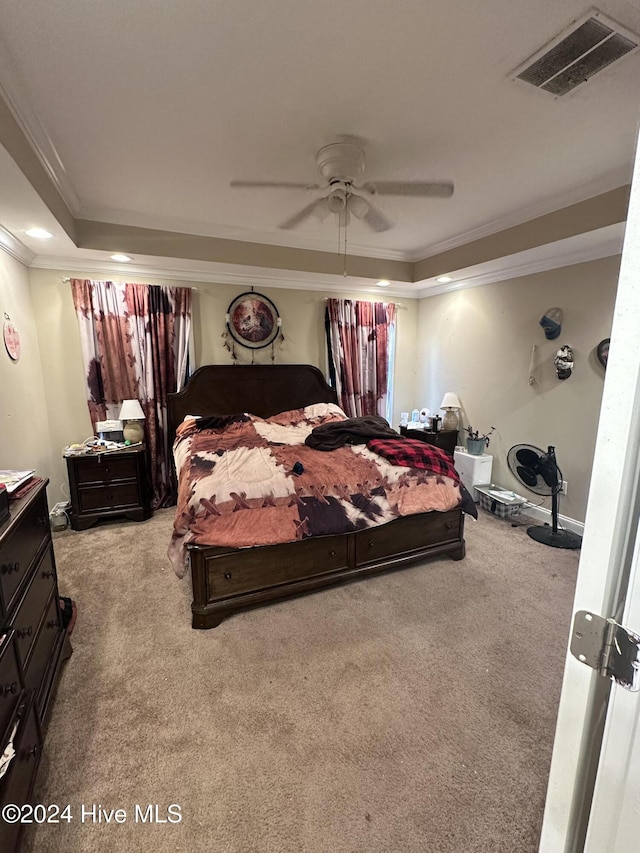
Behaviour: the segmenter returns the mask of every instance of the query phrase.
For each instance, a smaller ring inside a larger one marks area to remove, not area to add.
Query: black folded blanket
[[[335,422],[326,423],[315,427],[305,440],[305,444],[311,448],[323,451],[329,451],[348,444],[366,444],[371,438],[380,438],[399,437],[398,432],[389,426],[388,422],[383,417],[376,415],[369,415]]]

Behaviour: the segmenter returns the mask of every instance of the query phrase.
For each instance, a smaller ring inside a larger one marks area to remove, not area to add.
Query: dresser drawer
[[[83,487],[78,490],[78,509],[80,513],[119,509],[130,506],[136,506],[141,503],[139,487],[136,481],[131,483],[111,484],[92,487]]]
[[[9,737],[15,724],[15,719],[19,717],[20,721],[14,740],[15,755],[6,774],[0,781],[0,808],[7,804],[21,805],[30,802],[33,786],[42,748],[40,729],[37,720],[32,695],[23,693],[23,698],[18,716],[11,721],[5,735]],[[0,850],[10,852],[16,850],[23,826],[19,823],[11,824],[0,819]],[[2,749],[7,745],[3,742]]]
[[[105,454],[101,456],[85,456],[72,460],[75,471],[76,482],[80,485],[111,482],[118,480],[135,479],[137,475],[137,454],[129,455]]]
[[[48,513],[45,492],[41,491],[38,496],[22,515],[21,521],[0,546],[0,596],[3,616],[9,613],[15,602],[15,597],[28,572],[29,567],[43,542],[50,537]]]
[[[25,687],[29,690],[39,690],[44,687],[43,680],[55,646],[60,630],[59,602],[56,596],[52,596],[38,634],[33,646],[25,673]]]
[[[0,643],[0,733],[4,732],[18,704],[23,686],[18,661],[13,631],[8,631],[3,637]]]
[[[271,546],[272,553],[278,557],[277,568],[272,565],[265,572],[264,559],[259,548],[242,549],[242,566],[238,566],[238,551],[233,552],[229,561],[224,555],[207,558],[207,579],[209,595],[216,598],[232,596],[318,575],[320,566],[326,574],[348,567],[346,537],[327,536],[297,542]]]
[[[44,553],[12,621],[12,626],[15,630],[17,647],[23,666],[27,666],[31,650],[36,639],[44,610],[52,590],[55,588],[56,581],[51,548]]]
[[[433,512],[428,515],[429,521],[427,525],[424,515],[406,516],[402,518],[402,528],[400,533],[394,521],[356,533],[356,558],[357,566],[389,557],[415,552],[432,545],[457,540],[460,536],[461,513],[456,510],[451,512]]]

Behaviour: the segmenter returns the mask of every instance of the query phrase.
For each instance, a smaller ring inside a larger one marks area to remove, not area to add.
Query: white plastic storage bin
[[[478,484],[486,484],[491,482],[492,466],[493,456],[486,454],[479,456],[470,454],[466,452],[454,451],[454,465],[460,476],[461,480],[475,501],[479,501],[480,497],[474,488]]]
[[[501,518],[511,518],[520,514],[523,507],[526,502],[525,498],[511,491],[493,483],[479,484],[475,487],[480,499],[480,504],[482,508]]]

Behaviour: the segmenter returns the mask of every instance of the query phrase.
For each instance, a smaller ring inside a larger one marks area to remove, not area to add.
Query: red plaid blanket
[[[453,458],[443,450],[419,440],[419,439],[404,438],[375,438],[366,443],[369,450],[378,454],[394,465],[423,469],[448,477],[456,483],[460,482],[459,475],[454,466]]]

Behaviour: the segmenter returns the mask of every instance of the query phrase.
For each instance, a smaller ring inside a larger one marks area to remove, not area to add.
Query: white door
[[[640,634],[640,579],[637,575],[638,518],[640,511],[640,159],[636,149],[636,160],[600,417],[573,613],[584,609],[619,621]],[[540,846],[540,853],[620,853],[640,849],[640,823],[637,815],[640,796],[640,693],[629,693],[576,660],[568,650],[560,703]]]

